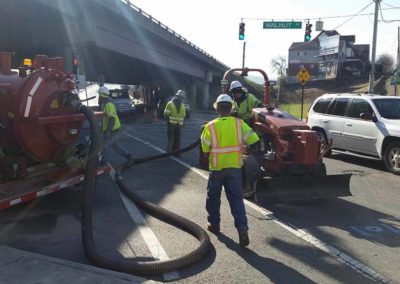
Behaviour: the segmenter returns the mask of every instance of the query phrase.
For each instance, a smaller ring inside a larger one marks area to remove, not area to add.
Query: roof
[[[317,39],[320,35],[325,34],[328,36],[341,35],[335,30],[324,30],[320,32],[316,37]]]
[[[289,49],[289,51],[304,51],[315,50],[319,50],[319,46],[318,41],[312,40],[313,41],[305,42],[293,42]]]

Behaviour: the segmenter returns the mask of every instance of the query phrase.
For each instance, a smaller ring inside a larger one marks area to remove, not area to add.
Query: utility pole
[[[375,4],[374,26],[373,33],[372,53],[371,62],[371,67],[369,81],[369,93],[374,93],[374,89],[375,73],[374,75],[375,70],[375,66],[376,48],[377,33],[378,21],[378,14],[380,2],[383,0],[374,0]]]
[[[243,50],[242,65],[243,70],[245,67],[245,51],[246,43],[244,40],[243,45]]]
[[[398,28],[398,41],[397,58],[397,62],[396,75],[395,77],[396,81],[400,80],[399,79],[400,73],[400,25]],[[398,83],[399,82],[395,82],[394,87],[394,91],[395,91],[394,95],[397,96]]]

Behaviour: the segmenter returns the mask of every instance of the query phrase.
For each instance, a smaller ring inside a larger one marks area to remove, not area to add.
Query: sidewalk
[[[68,284],[72,283],[77,284],[83,284],[94,283],[98,284],[105,283],[121,284],[132,283],[144,283],[148,284],[157,282],[151,281],[135,276],[128,274],[116,272],[87,265],[63,260],[33,253],[5,246],[0,246],[0,283],[14,283],[51,284],[55,283],[60,284]]]

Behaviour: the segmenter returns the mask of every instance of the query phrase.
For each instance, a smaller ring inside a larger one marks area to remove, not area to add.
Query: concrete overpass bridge
[[[0,50],[15,52],[14,60],[15,66],[25,57],[32,57],[37,54],[63,57],[66,71],[72,72],[72,60],[77,57],[79,64],[79,73],[84,74],[87,80],[113,83],[142,85],[147,96],[155,86],[165,86],[172,92],[179,88],[186,90],[190,101],[199,108],[208,108],[211,104],[210,94],[215,95],[219,93],[219,82],[228,67],[160,22],[126,0],[0,0],[3,14],[0,18]]]

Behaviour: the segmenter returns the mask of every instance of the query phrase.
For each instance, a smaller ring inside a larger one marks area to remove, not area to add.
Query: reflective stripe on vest
[[[211,137],[211,149],[210,154],[212,159],[212,163],[214,167],[217,167],[218,163],[218,159],[219,155],[221,155],[231,153],[237,153],[238,155],[238,163],[240,163],[242,146],[243,140],[242,142],[241,120],[239,119],[235,119],[236,133],[236,139],[237,139],[234,144],[235,146],[224,147],[220,147],[216,130],[214,123],[209,124],[209,126]]]

